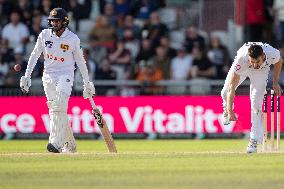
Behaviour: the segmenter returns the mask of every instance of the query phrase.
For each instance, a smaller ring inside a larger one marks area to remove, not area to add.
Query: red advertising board
[[[249,132],[250,128],[250,102],[248,96],[237,96],[235,99],[235,111],[238,117],[238,121],[226,126],[221,125],[222,107],[222,99],[218,96],[156,96],[146,97],[138,96],[136,97],[95,97],[96,104],[101,108],[104,117],[111,131],[115,133],[209,133],[238,133]],[[16,132],[25,133],[44,133],[49,132],[49,119],[47,106],[45,97],[0,97],[0,133],[12,133]],[[85,100],[81,97],[71,97],[69,102],[68,113],[71,125],[75,133],[95,133],[99,132],[91,112],[91,106],[88,100]]]

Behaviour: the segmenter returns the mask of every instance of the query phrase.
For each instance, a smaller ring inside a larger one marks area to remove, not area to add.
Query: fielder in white
[[[234,98],[235,96],[235,91],[240,84],[248,77],[250,80],[251,119],[251,125],[250,140],[247,149],[247,153],[252,153],[257,152],[257,144],[260,144],[262,142],[263,132],[262,109],[262,102],[266,89],[268,79],[268,75],[270,70],[270,65],[274,64],[273,79],[273,89],[276,95],[281,95],[281,88],[279,84],[280,74],[282,66],[282,61],[279,50],[278,50],[267,44],[259,42],[250,42],[244,44],[238,51],[233,63],[229,71],[223,88],[221,94],[223,101],[223,124],[228,125],[232,121],[236,121],[237,119],[233,109]]]
[[[95,94],[95,89],[93,83],[89,81],[88,72],[82,50],[80,46],[80,39],[72,32],[67,27],[69,23],[67,14],[65,10],[61,8],[55,8],[50,13],[48,20],[50,29],[44,29],[40,34],[38,38],[34,49],[30,56],[27,68],[24,76],[21,77],[20,86],[23,91],[27,93],[31,84],[31,75],[33,70],[40,55],[43,53],[45,61],[44,62],[44,70],[42,79],[45,92],[47,99],[47,105],[49,109],[50,123],[50,131],[49,142],[47,146],[47,150],[54,153],[69,152],[76,152],[76,145],[72,130],[69,124],[67,113],[68,102],[71,94],[74,79],[75,61],[83,77],[84,85],[83,95],[85,99],[91,97]]]

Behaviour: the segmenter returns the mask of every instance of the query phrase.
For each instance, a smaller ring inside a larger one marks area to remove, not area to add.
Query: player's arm
[[[34,68],[36,64],[38,59],[43,51],[42,42],[41,44],[42,38],[42,34],[41,32],[38,38],[35,46],[29,58],[27,66],[25,73],[25,75],[21,77],[20,82],[20,87],[23,92],[28,93],[29,89],[29,88],[31,85],[31,75]]]
[[[279,84],[280,77],[282,66],[283,60],[280,58],[278,62],[274,64],[273,77],[273,90],[274,90],[276,95],[279,96],[281,95],[281,88]]]
[[[230,78],[228,87],[227,98],[227,109],[228,117],[230,121],[235,121],[237,119],[235,114],[233,110],[233,106],[235,94],[235,89],[236,89],[240,79],[240,76],[234,72],[232,72]]]
[[[83,51],[80,45],[80,40],[81,39],[77,38],[75,44],[76,42],[75,46],[74,55],[74,59],[79,69],[83,79],[84,84],[83,97],[86,98],[91,98],[94,94],[95,96],[95,88],[93,82],[92,83],[89,79],[88,70],[86,65],[86,61],[83,55]]]
[[[41,32],[38,38],[35,46],[29,58],[25,74],[26,77],[31,77],[32,72],[36,64],[38,59],[43,51],[42,42],[41,43],[42,39],[42,34]]]

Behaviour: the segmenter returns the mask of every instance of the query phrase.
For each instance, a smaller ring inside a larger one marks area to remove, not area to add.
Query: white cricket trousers
[[[73,77],[66,75],[62,75],[56,76],[58,75],[48,74],[44,73],[42,78],[44,89],[47,99],[47,105],[49,109],[50,123],[50,130],[49,143],[50,143],[61,152],[64,145],[68,145],[71,151],[76,151],[76,146],[75,139],[73,135],[73,132],[69,124],[69,121],[67,113],[68,104],[69,98],[71,94],[73,83]]]
[[[262,103],[263,99],[266,89],[268,78],[269,70],[265,69],[261,70],[249,70],[244,74],[240,75],[240,80],[235,90],[236,90],[239,85],[248,77],[250,80],[250,91],[251,113],[251,128],[250,137],[251,139],[255,139],[259,144],[262,142],[263,132],[262,108]],[[228,74],[223,88],[221,92],[221,94],[223,101],[223,106],[224,110],[225,110],[227,106],[226,101],[227,95],[230,76],[233,74],[234,70],[234,66],[232,66]]]

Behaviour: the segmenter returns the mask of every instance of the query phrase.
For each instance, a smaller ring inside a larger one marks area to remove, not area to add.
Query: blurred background
[[[1,39],[0,47],[1,51],[0,58],[0,95],[19,95],[18,85],[20,76],[23,75],[28,58],[42,29],[47,28],[47,20],[50,10],[58,6],[62,7],[68,11],[70,21],[69,28],[80,36],[90,74],[90,78],[95,81],[98,95],[109,96],[162,95],[168,94],[173,95],[204,95],[219,94],[225,78],[237,50],[245,41],[260,41],[269,43],[282,51],[284,32],[284,3],[280,0],[67,0],[63,1],[51,0],[0,0],[0,27]],[[43,59],[41,56],[33,73],[33,82],[30,95],[43,95],[41,80],[43,65]],[[81,95],[82,83],[80,73],[76,71],[76,76],[73,95]],[[12,68],[17,63],[22,64],[22,72],[15,73]],[[248,94],[246,82],[240,89],[239,93]],[[281,82],[283,87],[283,72]]]
[[[19,96],[23,95],[19,89],[19,79],[24,73],[29,56],[34,47],[37,38],[42,29],[47,28],[47,18],[51,10],[56,7],[62,7],[68,12],[70,21],[69,28],[80,37],[90,77],[94,82],[98,96],[118,97],[159,96],[184,96],[193,97],[219,95],[227,73],[231,65],[238,48],[248,41],[257,41],[266,42],[277,48],[283,53],[284,35],[284,0],[278,0],[64,0],[60,1],[52,0],[0,0],[0,94],[2,98]],[[43,69],[43,57],[40,57],[32,75],[32,85],[28,96],[44,96],[41,78]],[[74,87],[72,96],[82,96],[82,80],[80,72],[76,69]],[[245,81],[243,85],[239,87],[237,93],[243,95],[249,95],[249,82]],[[22,71],[16,72],[12,69],[16,63],[22,65]],[[281,85],[284,86],[284,74],[282,70],[281,79]],[[1,109],[5,107],[2,103]]]

